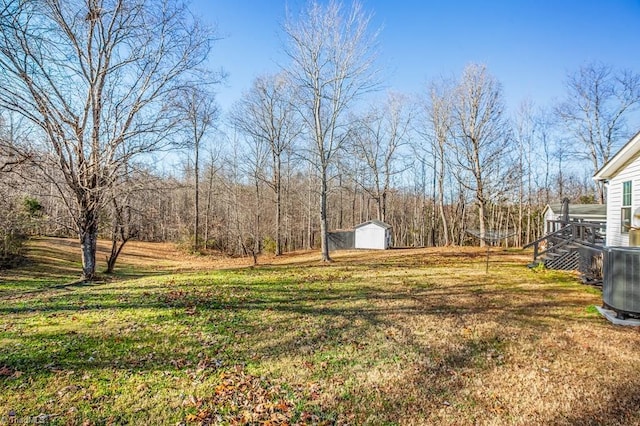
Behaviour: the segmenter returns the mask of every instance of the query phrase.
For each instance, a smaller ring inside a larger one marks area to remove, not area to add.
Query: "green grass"
[[[1,334],[0,364],[11,368],[12,376],[4,379],[5,389],[0,404],[26,415],[42,412],[56,414],[56,418],[89,419],[95,421],[142,422],[148,419],[175,423],[196,412],[189,402],[190,398],[212,394],[225,371],[244,371],[257,377],[264,373],[264,363],[297,348],[308,348],[311,361],[328,365],[319,376],[330,375],[348,365],[349,349],[338,346],[338,330],[334,328],[334,310],[328,306],[318,309],[313,302],[345,298],[362,299],[364,293],[347,285],[341,287],[337,293],[326,294],[326,286],[332,275],[306,276],[286,269],[277,273],[270,269],[176,275],[91,286],[69,287],[2,303],[0,309],[6,322]],[[300,417],[306,406],[306,398],[300,394],[302,400],[293,416]],[[236,413],[233,409],[221,407],[220,412]],[[141,387],[146,400],[141,402]]]
[[[482,252],[449,253],[426,252],[390,253],[374,258],[365,254],[324,266],[315,263],[291,264],[124,278],[94,285],[47,286],[45,281],[18,280],[3,284],[0,305],[0,421],[12,410],[19,419],[44,413],[51,424],[260,424],[310,423],[315,424],[479,424],[580,423],[581,409],[594,397],[607,401],[598,392],[614,392],[610,367],[593,367],[588,360],[616,362],[616,375],[637,378],[638,368],[631,348],[621,346],[616,339],[638,342],[634,334],[613,329],[592,312],[599,299],[571,275],[550,271],[529,271],[518,254],[505,252],[492,261],[489,274],[485,274]],[[616,421],[640,421],[640,416],[623,411],[635,401],[628,398],[600,411]],[[608,337],[613,348],[584,354],[583,343]],[[517,398],[513,391],[521,381],[539,389],[519,389]],[[566,394],[570,386],[582,386],[580,393]],[[564,396],[563,405],[550,403]],[[592,386],[601,379],[601,389]]]

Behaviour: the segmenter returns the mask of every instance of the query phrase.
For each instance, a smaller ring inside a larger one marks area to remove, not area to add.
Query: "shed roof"
[[[371,224],[377,225],[378,226],[384,229],[388,229],[392,228],[392,226],[384,222],[377,220],[370,220],[362,223],[354,226],[355,229]]]
[[[638,132],[594,175],[593,179],[597,181],[608,181],[617,175],[636,155],[640,153],[640,132]]]
[[[569,214],[571,217],[598,218],[606,219],[606,205],[602,204],[569,204]],[[545,207],[543,214],[548,210],[550,210],[555,214],[562,214],[562,203],[553,203],[555,204],[550,204]]]

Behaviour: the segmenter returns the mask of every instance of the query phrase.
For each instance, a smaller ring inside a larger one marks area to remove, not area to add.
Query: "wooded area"
[[[604,202],[605,193],[590,178],[630,135],[629,120],[633,118],[640,100],[640,75],[591,62],[567,76],[565,97],[558,105],[536,106],[526,101],[515,111],[507,109],[502,86],[483,64],[470,64],[458,75],[433,80],[419,93],[386,92],[378,59],[380,31],[370,27],[370,15],[359,5],[311,2],[299,13],[290,15],[283,27],[283,51],[289,60],[276,75],[260,75],[231,111],[220,111],[215,102],[215,85],[224,79],[224,58],[215,57],[216,32],[197,21],[179,2],[22,0],[0,0],[0,106],[0,220],[5,264],[19,256],[21,237],[28,235],[75,236],[83,243],[83,277],[94,277],[96,238],[108,238],[114,242],[108,269],[112,271],[118,254],[126,240],[174,241],[195,252],[214,250],[248,256],[322,247],[322,259],[330,260],[325,233],[377,218],[392,225],[395,246],[427,246],[483,244],[465,231],[517,231],[505,244],[519,247],[539,237],[543,230],[541,212],[547,203],[569,197],[574,203]]]

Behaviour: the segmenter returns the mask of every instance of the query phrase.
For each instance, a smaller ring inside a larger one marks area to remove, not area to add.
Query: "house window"
[[[631,226],[632,192],[632,181],[623,182],[622,200],[621,217],[621,233],[628,233]]]

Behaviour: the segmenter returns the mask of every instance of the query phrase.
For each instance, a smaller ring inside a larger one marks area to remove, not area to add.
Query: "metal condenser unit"
[[[640,248],[632,247],[604,247],[603,300],[605,305],[616,311],[620,316],[633,315],[640,315]]]

